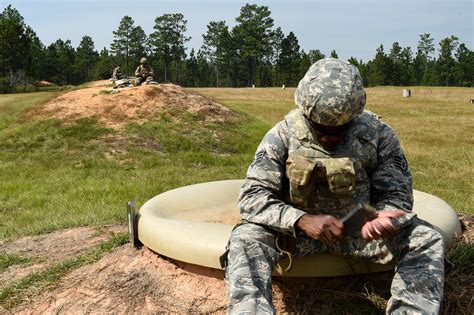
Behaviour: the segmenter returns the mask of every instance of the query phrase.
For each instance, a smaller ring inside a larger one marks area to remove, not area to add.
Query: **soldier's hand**
[[[392,218],[397,218],[405,215],[405,212],[401,210],[393,210],[389,211],[381,211],[377,213],[377,217],[373,220],[366,222],[362,228],[361,234],[365,241],[369,241],[376,240],[382,238],[389,238],[395,236],[398,232],[394,225],[393,226]]]
[[[340,220],[330,215],[318,215],[304,214],[297,222],[297,227],[307,234],[311,238],[319,240],[323,243],[327,245],[334,243],[337,239],[341,237],[343,230],[343,225]]]

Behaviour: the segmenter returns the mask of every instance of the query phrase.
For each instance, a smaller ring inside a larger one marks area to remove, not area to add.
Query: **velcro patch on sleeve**
[[[266,151],[264,149],[257,152],[251,165],[251,167],[255,167],[261,165],[263,160],[267,155]]]
[[[401,153],[398,155],[393,157],[391,166],[396,169],[401,170],[399,171],[406,172],[408,169],[408,164],[406,159],[403,153]]]

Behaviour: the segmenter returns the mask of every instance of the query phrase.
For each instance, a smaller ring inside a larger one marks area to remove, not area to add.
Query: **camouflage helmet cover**
[[[295,102],[302,110],[305,116],[315,123],[327,126],[340,126],[350,121],[357,115],[363,112],[366,100],[366,94],[364,90],[361,75],[356,67],[347,62],[331,58],[319,60],[311,66],[299,83],[295,93]]]
[[[144,56],[142,59],[141,57],[140,63],[142,64],[147,63],[147,60]]]

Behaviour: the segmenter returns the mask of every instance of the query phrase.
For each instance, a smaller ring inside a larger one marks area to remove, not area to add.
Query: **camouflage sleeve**
[[[377,155],[377,164],[376,168],[371,175],[371,199],[376,208],[380,210],[388,210],[399,209],[407,211],[411,211],[413,204],[412,177],[405,156],[398,139],[393,129],[388,125],[382,123],[379,128],[379,133]]]
[[[140,70],[140,66],[138,66],[135,71],[135,75],[136,77],[140,77],[141,73]]]
[[[296,235],[294,224],[305,212],[295,208],[287,204],[283,201],[284,189],[288,189],[288,185],[285,185],[285,164],[288,154],[288,130],[285,122],[280,122],[267,133],[258,147],[253,161],[248,169],[246,179],[241,189],[239,199],[239,205],[242,219],[251,222],[267,226],[275,230],[288,234]]]

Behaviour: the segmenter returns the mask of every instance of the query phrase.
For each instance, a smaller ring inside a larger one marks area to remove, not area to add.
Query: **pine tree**
[[[455,61],[453,57],[453,53],[458,45],[458,38],[452,35],[449,37],[447,37],[440,41],[439,46],[440,44],[440,53],[439,58],[437,64],[438,65],[439,83],[449,87],[453,82],[453,72],[455,64]]]
[[[212,86],[215,81],[215,78],[214,73],[212,70],[212,66],[208,63],[205,52],[200,49],[199,49],[197,53],[197,61],[198,69],[197,67],[198,79],[198,86],[203,87],[205,87]]]
[[[76,56],[75,63],[76,71],[79,76],[81,82],[87,81],[91,80],[92,73],[92,69],[97,61],[98,55],[97,51],[95,49],[93,40],[90,36],[84,35],[79,45],[76,50]]]
[[[321,59],[324,59],[326,57],[320,50],[316,49],[317,50],[311,50],[309,51],[309,55],[311,63],[312,64],[316,62]]]
[[[299,69],[299,77],[302,78],[311,66],[311,60],[309,54],[305,53],[304,50],[301,50],[300,56]]]
[[[265,56],[271,55],[271,38],[273,23],[273,19],[270,17],[271,13],[266,6],[261,6],[247,4],[241,8],[240,15],[235,19],[238,23],[233,29],[234,38],[240,47],[239,57],[241,58],[245,66],[245,75],[246,79],[245,86],[253,86],[256,82],[257,70],[259,73],[259,81],[262,81],[262,64]]]
[[[186,37],[185,33],[187,30],[187,20],[184,20],[184,16],[178,12],[174,14],[165,14],[155,19],[155,27],[154,25],[155,32],[150,34],[150,43],[158,57],[164,61],[164,69],[165,83],[168,79],[168,71],[170,68],[172,60],[175,62],[175,82],[179,82],[179,71],[182,60],[186,58],[185,49],[184,44],[192,38],[190,37]]]
[[[64,41],[60,39],[55,42],[58,53],[58,62],[60,66],[60,72],[59,74],[62,80],[62,83],[66,85],[73,84],[77,84],[80,82],[74,74],[75,51],[72,45],[70,40]]]
[[[300,58],[300,48],[297,37],[291,31],[284,39],[282,42],[282,51],[280,57],[282,69],[282,77],[283,83],[287,86],[296,86],[300,78],[299,64]]]
[[[14,77],[13,76],[14,72],[22,68],[25,55],[27,54],[28,40],[25,34],[25,30],[26,26],[23,18],[17,10],[10,5],[8,5],[0,15],[0,64],[2,71],[2,76],[5,77],[8,73],[10,77],[10,86],[13,86]]]
[[[71,44],[70,40],[63,41],[62,39],[58,39],[58,40],[47,47],[45,57],[45,71],[47,78],[54,83],[63,85],[74,84],[78,83],[79,81],[74,75],[74,71],[75,51]]]
[[[131,43],[132,39],[132,34],[135,28],[133,19],[129,16],[124,16],[121,21],[116,31],[113,31],[114,39],[111,45],[111,50],[116,56],[120,57],[125,60],[125,67],[124,71],[127,76],[130,72]]]
[[[149,35],[150,41],[151,46],[155,54],[159,59],[163,61],[164,69],[164,81],[168,83],[168,71],[170,66],[171,58],[171,44],[173,40],[172,26],[170,18],[167,17],[170,15],[163,15],[155,19],[155,25],[154,27],[155,31]]]
[[[132,30],[130,38],[130,55],[133,59],[138,61],[139,60],[143,57],[147,56],[148,54],[148,38],[147,36],[141,27],[142,26],[137,26],[132,29]]]
[[[414,65],[413,54],[411,48],[412,47],[405,47],[401,52],[401,64],[400,83],[403,85],[408,86],[413,85],[415,84]]]
[[[428,84],[431,80],[430,78],[429,67],[431,63],[431,54],[435,51],[435,47],[433,43],[433,39],[429,33],[425,33],[420,35],[419,34],[420,38],[417,46],[418,50],[419,60],[423,63],[424,67],[422,79],[422,84]]]
[[[468,49],[464,43],[461,43],[458,48],[455,55],[457,60],[455,71],[458,85],[463,86],[467,86],[471,87],[474,86],[474,52]]]
[[[24,66],[27,74],[36,80],[43,78],[44,74],[44,54],[45,48],[43,44],[40,40],[37,35],[31,27],[27,26],[25,30],[25,35],[27,38],[27,51],[24,57]]]
[[[271,38],[271,43],[273,55],[272,57],[272,61],[275,66],[275,79],[274,81],[277,86],[281,86],[281,66],[280,57],[282,49],[282,42],[285,37],[280,27],[277,27],[275,31],[272,33]]]
[[[54,83],[61,83],[60,80],[58,73],[60,72],[59,67],[59,65],[57,61],[59,57],[56,45],[52,43],[45,49],[44,53],[44,57],[43,61],[44,65],[44,79],[45,79]]]
[[[189,57],[186,61],[186,67],[185,86],[191,86],[193,87],[198,86],[199,79],[198,78],[198,62],[196,57],[194,48],[192,48]]]
[[[93,77],[97,79],[108,79],[112,77],[112,73],[113,69],[116,64],[115,60],[114,62],[114,57],[110,55],[108,50],[104,47],[101,51],[98,58],[93,70]]]
[[[230,81],[230,66],[231,44],[231,35],[227,26],[224,21],[220,21],[216,22],[212,21],[207,25],[207,33],[202,35],[203,39],[203,44],[202,49],[206,54],[211,62],[214,64],[216,76],[216,86],[218,87],[222,86],[222,72],[226,69],[227,78],[226,79],[226,86],[228,86]]]
[[[388,84],[393,85],[397,86],[401,85],[402,62],[402,48],[399,44],[398,42],[394,42],[388,56],[391,62],[390,61],[391,68],[388,74]]]
[[[376,51],[376,55],[373,61],[368,62],[367,66],[368,68],[368,85],[374,86],[383,85],[387,85],[389,81],[389,77],[388,76],[390,72],[390,60],[386,54],[385,54],[383,45],[380,45]]]

